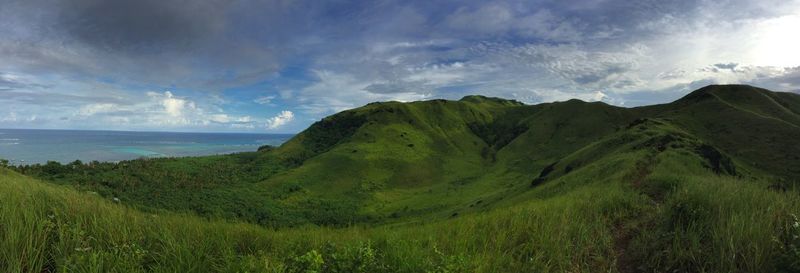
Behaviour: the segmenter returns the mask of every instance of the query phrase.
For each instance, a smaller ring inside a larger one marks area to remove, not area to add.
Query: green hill
[[[104,272],[132,253],[117,250],[120,245],[138,245],[141,258],[125,264],[125,270],[249,272],[565,272],[666,272],[771,272],[800,270],[800,223],[800,195],[796,188],[800,179],[800,95],[733,85],[704,87],[672,103],[636,108],[624,108],[575,100],[534,105],[496,98],[469,96],[457,101],[437,100],[407,103],[392,102],[374,103],[326,117],[281,146],[248,153],[207,157],[134,160],[117,163],[55,164],[15,167],[14,171],[62,186],[50,186],[7,170],[0,174],[0,216],[4,222],[27,223],[0,226],[0,234],[11,242],[1,246],[0,267],[15,271],[84,271],[94,268]],[[71,249],[85,249],[70,228],[92,238],[91,249],[77,253]],[[68,220],[63,228],[58,221],[39,228],[55,210]],[[126,225],[118,239],[114,226]],[[36,209],[19,210],[21,203]],[[255,225],[226,223],[241,220]]]
[[[761,176],[771,176],[785,186],[793,185],[800,181],[800,147],[795,140],[800,139],[800,95],[789,93],[779,93],[749,86],[729,85],[727,86],[711,86],[700,89],[671,104],[642,109],[650,115],[668,118],[672,122],[690,132],[729,155],[740,165]]]

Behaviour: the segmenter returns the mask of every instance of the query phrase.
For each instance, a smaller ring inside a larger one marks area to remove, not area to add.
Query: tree
[[[0,167],[4,167],[4,168],[9,166],[9,161],[5,159],[0,159]]]
[[[41,167],[42,171],[47,174],[52,176],[58,174],[63,173],[63,165],[58,162],[54,161],[47,161],[47,163]]]
[[[75,160],[67,165],[68,166],[72,169],[77,169],[83,167],[83,162],[79,160]]]

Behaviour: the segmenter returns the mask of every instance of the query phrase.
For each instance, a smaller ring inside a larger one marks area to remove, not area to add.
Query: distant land
[[[468,96],[457,101],[377,102],[326,117],[280,145],[263,145],[257,151],[197,157],[136,159],[117,162],[72,162],[0,167],[0,272],[23,272],[475,272],[800,272],[800,95],[743,85],[712,85],[694,91],[671,103],[631,108],[577,100],[530,105],[500,98]],[[174,137],[191,142],[189,134]]]

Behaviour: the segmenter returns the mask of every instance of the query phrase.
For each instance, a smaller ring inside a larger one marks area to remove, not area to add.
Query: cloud
[[[264,117],[267,108],[286,109],[297,122],[284,123],[280,130],[299,130],[323,116],[378,100],[406,101],[437,98],[457,99],[470,93],[512,98],[531,103],[577,98],[621,105],[639,105],[665,102],[706,83],[750,83],[777,90],[799,90],[797,38],[792,31],[800,18],[800,1],[769,0],[759,1],[626,1],[620,0],[532,1],[517,0],[481,1],[282,1],[278,0],[198,1],[0,0],[0,102],[19,117],[14,121],[0,121],[0,126],[107,128],[176,130],[255,130],[276,123]],[[36,124],[26,122],[27,118],[37,115]]]
[[[9,75],[4,73],[0,73],[0,90],[10,90],[18,88],[22,86],[24,86],[25,85],[17,81],[13,75]]]
[[[118,105],[110,103],[100,103],[96,104],[92,104],[86,105],[80,108],[77,113],[80,116],[90,116],[101,113],[107,113],[114,112],[118,111],[119,107]]]
[[[613,52],[585,49],[570,45],[562,46],[529,45],[513,48],[514,54],[509,56],[510,61],[531,66],[564,78],[576,85],[597,88],[606,88],[618,86],[625,87],[630,81],[630,72],[639,69],[639,63],[647,59],[647,46],[636,44]]]
[[[800,66],[792,67],[780,69],[774,68],[754,67],[749,67],[747,70],[747,77],[742,80],[742,83],[750,84],[774,90],[783,91],[795,91],[800,90]]]
[[[123,128],[166,129],[191,128],[228,129],[254,129],[256,124],[263,121],[256,120],[247,115],[232,115],[221,110],[206,110],[215,108],[212,104],[202,108],[197,102],[187,97],[179,97],[169,90],[164,92],[148,92],[145,99],[124,105],[109,103],[97,103],[87,104],[77,109],[71,117],[63,117],[67,120],[79,123],[102,123],[107,122]]]
[[[446,18],[447,25],[452,28],[462,30],[467,30],[483,34],[502,33],[509,29],[514,18],[513,13],[506,7],[496,4],[489,4],[473,10],[464,7],[460,8]]]
[[[418,68],[415,72],[406,74],[408,79],[403,83],[390,83],[380,82],[362,75],[351,73],[336,72],[327,70],[313,71],[317,81],[297,91],[296,98],[300,103],[297,108],[306,114],[318,117],[364,105],[370,102],[379,101],[412,101],[424,99],[430,96],[424,89],[401,89],[405,88],[414,88],[431,84],[441,81],[449,77],[442,74],[433,73],[424,68]],[[422,85],[413,86],[415,82]]]
[[[17,114],[14,112],[10,112],[5,115],[1,116],[0,117],[0,122],[4,122],[8,123],[17,122],[18,120]]]
[[[0,72],[0,91],[5,90],[24,90],[28,91],[32,90],[49,88],[51,86],[31,82],[23,77],[22,76],[13,74]]]
[[[578,41],[588,34],[592,37],[606,37],[619,30],[604,29],[602,34],[595,34],[578,20],[570,19],[555,13],[547,8],[533,10],[520,4],[499,2],[494,2],[476,7],[460,7],[445,18],[446,26],[456,31],[469,33],[480,37],[503,36],[517,36],[555,42],[573,42]]]
[[[79,0],[57,3],[58,15],[54,23],[65,26],[65,34],[92,47],[102,50],[143,52],[165,50],[185,50],[200,44],[200,41],[216,35],[223,30],[225,23],[225,14],[231,4],[227,1],[212,1],[188,2],[148,0],[130,1]]]
[[[585,27],[568,19],[561,17],[546,9],[542,9],[530,15],[520,18],[516,25],[523,36],[530,37],[534,37],[551,41],[572,42],[581,40],[585,35]],[[618,29],[608,29],[601,32],[594,34],[597,37],[605,37],[610,36],[619,31]]]
[[[4,38],[0,43],[0,52],[4,56],[0,68],[39,75],[54,74],[76,78],[99,76],[124,84],[134,84],[145,82],[163,87],[178,85],[211,91],[217,88],[249,83],[275,72],[277,60],[268,45],[257,44],[249,33],[239,33],[231,28],[235,17],[229,17],[237,10],[235,2],[214,0],[198,2],[142,0],[144,1],[120,1],[82,0],[52,3],[46,0],[17,1],[12,0],[0,3],[0,17],[4,18],[4,24],[0,26],[0,33]]]
[[[112,103],[119,102],[119,98],[110,96],[90,96],[66,94],[55,92],[37,91],[39,92],[27,91],[4,91],[0,97],[0,101],[3,101],[14,104],[21,104],[51,106],[74,106],[81,103],[106,102]]]
[[[285,110],[283,111],[282,111],[277,115],[268,119],[266,122],[266,127],[269,129],[276,129],[285,125],[290,122],[294,119],[294,114],[290,111]]]
[[[719,63],[718,64],[714,64],[713,67],[720,69],[722,69],[734,71],[738,65],[737,63],[729,63],[725,64]]]
[[[270,96],[265,96],[259,97],[254,100],[255,103],[262,104],[262,105],[271,104],[272,102],[272,101],[277,97],[272,95]]]
[[[194,111],[198,110],[196,106],[193,102],[180,98],[175,97],[170,91],[165,91],[163,96],[156,93],[151,93],[151,96],[156,97],[160,99],[166,113],[173,117],[182,117],[184,110]]]
[[[785,67],[763,66],[728,64],[714,64],[703,68],[699,69],[694,73],[687,75],[684,79],[700,78],[712,83],[721,84],[735,84],[737,83],[754,85],[778,91],[793,90],[800,87],[800,66],[796,67]]]
[[[430,90],[430,87],[428,87],[427,82],[422,80],[414,81],[394,80],[396,81],[373,83],[365,87],[364,90],[376,94],[385,94],[408,93],[424,93]]]

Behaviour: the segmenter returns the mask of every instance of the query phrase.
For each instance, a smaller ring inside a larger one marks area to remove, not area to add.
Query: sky
[[[159,0],[0,0],[0,128],[83,129],[162,131],[296,133],[325,116],[376,101],[409,101],[433,99],[456,99],[472,94],[500,97],[532,104],[575,98],[629,107],[669,102],[708,84],[745,83],[778,91],[800,92],[800,0],[715,1],[613,0],[455,1],[377,0],[373,1],[263,0],[219,1]]]

